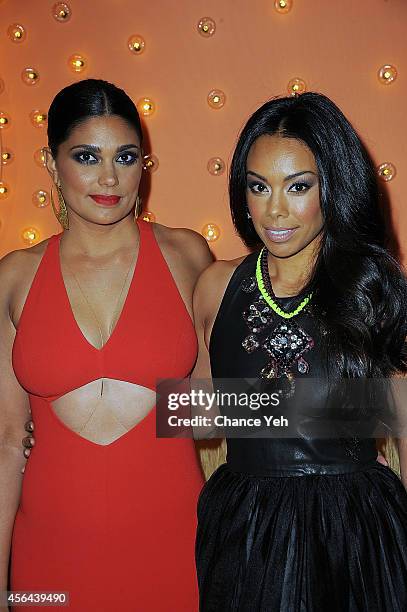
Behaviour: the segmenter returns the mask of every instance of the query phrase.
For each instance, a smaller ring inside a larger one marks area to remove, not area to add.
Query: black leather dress
[[[329,612],[401,612],[407,610],[407,494],[398,476],[389,468],[378,463],[375,439],[366,437],[345,440],[340,437],[312,437],[304,423],[320,418],[327,409],[326,369],[321,334],[325,333],[307,307],[291,320],[291,335],[287,334],[294,348],[300,337],[314,340],[297,352],[302,356],[291,362],[296,379],[310,377],[321,382],[313,387],[312,400],[293,437],[227,437],[227,462],[219,467],[204,486],[199,499],[196,555],[201,612]],[[268,323],[255,279],[257,252],[245,258],[235,271],[227,287],[213,327],[210,344],[211,370],[214,379],[259,379],[259,373],[270,365],[270,353],[266,350],[276,322]],[[277,300],[287,312],[297,306],[302,296]]]

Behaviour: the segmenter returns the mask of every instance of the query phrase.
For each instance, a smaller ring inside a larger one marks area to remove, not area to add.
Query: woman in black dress
[[[354,129],[335,104],[322,94],[306,93],[299,96],[274,99],[255,112],[242,131],[233,158],[230,176],[230,195],[233,223],[246,245],[255,249],[248,257],[214,263],[202,275],[195,290],[194,305],[200,348],[194,378],[256,378],[265,385],[283,382],[286,398],[299,381],[314,377],[322,383],[315,389],[311,404],[314,416],[326,416],[328,393],[341,380],[373,378],[386,381],[406,371],[407,298],[406,281],[400,266],[388,251],[384,219],[380,211],[374,166]],[[201,612],[401,612],[407,610],[407,493],[400,479],[390,468],[378,463],[375,438],[366,436],[311,437],[300,425],[295,438],[233,437],[227,438],[227,462],[219,466],[205,485],[199,498],[196,552]],[[350,418],[375,417],[371,402],[351,405]],[[399,444],[402,477],[407,485],[407,454],[403,440]]]

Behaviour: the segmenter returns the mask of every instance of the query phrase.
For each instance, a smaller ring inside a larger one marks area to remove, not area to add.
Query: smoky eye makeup
[[[116,161],[124,165],[132,165],[138,161],[139,157],[138,153],[132,151],[123,151],[116,157]],[[123,159],[123,158],[127,158],[128,159]]]
[[[83,150],[79,150],[75,151],[72,155],[72,159],[73,159],[81,164],[87,165],[97,163],[97,159],[94,153],[88,150],[84,149]]]
[[[288,194],[303,195],[316,185],[318,185],[318,177],[313,171],[302,171],[286,177],[283,182],[286,183],[284,188]],[[264,177],[252,171],[248,171],[246,178],[246,190],[255,195],[260,195],[271,192],[273,188],[269,185]],[[300,178],[302,175],[306,175],[306,178]]]
[[[304,193],[310,189],[313,185],[313,183],[305,180],[301,180],[303,181],[297,181],[293,183],[289,187],[288,191],[296,193]]]
[[[253,179],[248,179],[247,182],[247,189],[251,192],[255,194],[261,194],[267,191],[269,189],[268,188],[265,184],[260,181]]]
[[[99,162],[99,158],[93,151],[85,149],[80,150],[76,150],[72,155],[72,159],[83,165],[92,165]],[[139,158],[139,154],[133,151],[122,151],[116,155],[115,160],[119,164],[127,166],[136,163]]]

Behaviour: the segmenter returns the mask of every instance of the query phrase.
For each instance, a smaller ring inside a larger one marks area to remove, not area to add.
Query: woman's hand
[[[31,434],[22,439],[22,444],[24,448],[23,452],[24,456],[28,459],[30,455],[31,449],[35,444],[35,439]],[[34,431],[34,423],[31,419],[25,423],[25,430],[30,434]],[[24,473],[25,469],[24,465],[20,473]]]

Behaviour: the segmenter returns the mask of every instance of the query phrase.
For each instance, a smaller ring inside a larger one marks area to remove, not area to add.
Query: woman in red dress
[[[0,486],[4,493],[0,508],[0,589],[6,590],[9,561],[9,588],[14,591],[48,591],[68,593],[70,611],[103,611],[193,612],[199,608],[194,563],[196,504],[203,480],[192,439],[157,439],[155,433],[155,389],[157,379],[187,377],[196,360],[197,344],[191,316],[191,295],[198,275],[211,262],[206,240],[191,230],[170,228],[133,219],[139,211],[138,191],[142,170],[142,133],[136,108],[125,92],[104,81],[89,79],[64,88],[54,99],[49,112],[47,166],[55,184],[60,206],[55,211],[64,230],[32,247],[10,253],[0,262],[1,306]],[[21,439],[30,410],[35,424],[35,445],[22,477]],[[10,602],[12,610],[23,609]]]

